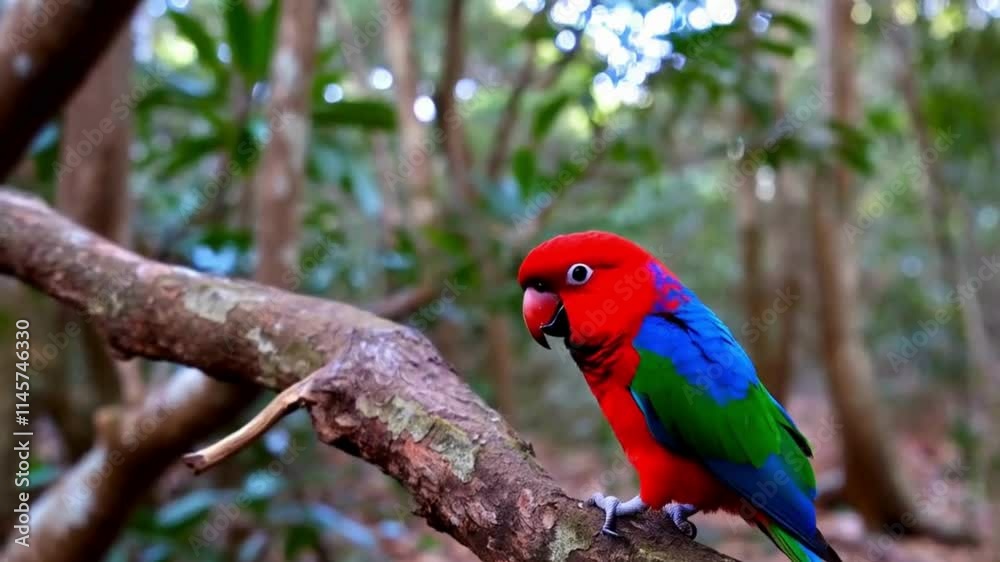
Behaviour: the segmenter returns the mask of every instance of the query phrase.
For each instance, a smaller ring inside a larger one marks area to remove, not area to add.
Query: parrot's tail
[[[815,530],[816,536],[813,546],[820,548],[815,549],[808,547],[774,522],[770,520],[764,521],[758,520],[754,522],[792,562],[842,562],[840,557],[827,542],[818,529]]]

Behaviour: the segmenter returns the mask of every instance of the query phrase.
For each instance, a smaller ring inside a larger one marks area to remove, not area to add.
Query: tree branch
[[[193,365],[216,377],[277,389],[286,388],[322,366],[309,385],[307,402],[319,439],[375,464],[406,487],[416,500],[417,512],[438,530],[451,535],[486,561],[570,560],[579,561],[732,561],[682,536],[655,513],[621,525],[628,540],[615,540],[595,533],[601,523],[601,514],[566,496],[533,457],[532,449],[454,373],[424,337],[414,331],[344,304],[286,293],[250,282],[222,279],[146,260],[90,233],[52,211],[38,199],[0,189],[0,273],[11,273],[62,302],[86,312],[122,355],[139,355]]]
[[[510,141],[515,125],[519,120],[519,114],[521,107],[521,101],[528,88],[535,76],[535,66],[536,44],[532,42],[526,45],[525,59],[519,71],[513,88],[499,120],[499,127],[491,150],[487,159],[486,170],[487,177],[493,181],[499,178],[501,172],[506,162],[510,147]]]
[[[259,413],[241,428],[215,443],[198,451],[185,455],[182,460],[196,473],[201,473],[243,449],[283,418],[303,405],[311,375],[290,386],[279,394]]]
[[[0,180],[4,179],[18,163],[37,132],[69,98],[133,12],[139,0],[72,1],[45,0],[34,2],[17,2],[0,21],[0,104],[0,121],[3,125],[3,147],[0,151]]]

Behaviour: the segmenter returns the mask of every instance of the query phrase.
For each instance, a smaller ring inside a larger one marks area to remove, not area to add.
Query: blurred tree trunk
[[[462,202],[464,217],[477,215],[481,204],[480,195],[471,177],[472,157],[467,144],[463,121],[458,111],[455,95],[455,86],[465,69],[465,46],[464,0],[450,0],[445,17],[446,39],[443,52],[444,64],[437,100],[440,111],[438,122],[442,135],[452,187],[456,199]],[[509,419],[516,419],[517,403],[510,324],[506,313],[494,306],[487,306],[485,324],[487,349],[486,364],[491,377],[496,407]],[[490,230],[474,226],[463,231],[480,264],[480,281],[484,287],[494,287],[503,285],[505,272],[500,265],[507,262],[507,255],[499,256],[491,250]],[[505,160],[492,158],[487,171],[488,185],[497,185]],[[465,224],[472,224],[466,217]]]
[[[774,342],[769,357],[768,370],[763,379],[764,383],[775,398],[784,403],[795,375],[795,355],[800,341],[799,320],[802,303],[802,272],[809,268],[801,234],[806,228],[804,219],[808,212],[802,187],[794,183],[791,169],[786,165],[781,165],[775,172],[776,220],[769,222],[774,223],[775,244],[781,265],[779,292],[788,296],[787,308],[778,318],[778,325],[774,330]]]
[[[129,145],[131,141],[131,118],[127,114],[123,119],[112,111],[113,101],[129,93],[132,64],[132,44],[130,28],[122,29],[66,107],[57,174],[56,207],[78,223],[125,247],[130,247]],[[134,403],[141,392],[141,377],[137,363],[115,361],[101,335],[80,315],[65,308],[59,308],[56,325],[62,329],[71,322],[81,326],[80,341],[70,343],[59,362],[53,365],[55,384],[46,384],[45,400],[64,438],[71,460],[79,459],[90,447],[94,436],[94,425],[89,417],[100,407],[113,404],[123,397]]]
[[[311,129],[310,105],[319,13],[318,0],[302,0],[283,3],[276,54],[271,70],[271,98],[267,114],[278,124],[272,130],[255,182],[256,212],[257,281],[277,287],[292,287],[297,276],[301,225],[301,208],[304,196],[305,164]]]
[[[976,372],[968,381],[967,388],[970,423],[976,433],[977,448],[973,456],[973,473],[985,488],[984,498],[992,524],[988,537],[987,551],[1000,552],[1000,443],[995,434],[996,428],[1000,427],[1000,362],[989,338],[982,310],[977,298],[973,295],[972,303],[963,303],[963,318],[967,341],[969,348],[977,348],[974,357]],[[974,214],[968,203],[959,195],[957,203],[962,229],[961,235],[967,243],[961,284],[969,283],[969,272],[973,266],[968,266],[982,254],[984,259],[990,259],[977,250],[974,228]],[[971,512],[975,514],[977,510],[973,508]]]
[[[995,501],[994,524],[1000,532],[1000,490],[998,486],[994,467],[998,452],[992,433],[1000,420],[1000,393],[996,377],[1000,370],[1000,358],[991,341],[977,291],[971,291],[958,301],[967,355],[972,363],[970,373],[965,378],[964,417],[976,438],[976,450],[972,452],[974,477],[987,486],[986,495]],[[923,158],[927,172],[927,195],[925,202],[930,228],[939,257],[943,284],[950,290],[971,287],[972,274],[978,267],[981,254],[977,249],[973,226],[974,217],[960,193],[952,187],[942,166],[943,156]],[[911,124],[916,134],[921,155],[934,155],[941,151],[932,137],[932,129],[925,116],[914,70],[912,37],[900,31],[894,38],[900,53],[900,70],[897,83],[909,113]],[[1000,536],[993,534],[991,540],[1000,541]]]
[[[803,288],[802,275],[809,267],[805,241],[801,234],[805,230],[807,213],[806,194],[801,182],[796,181],[794,171],[788,162],[780,161],[774,170],[775,206],[767,224],[771,230],[770,243],[779,264],[779,294],[787,296],[783,302],[787,309],[778,316],[778,325],[774,330],[772,338],[773,344],[769,354],[768,371],[763,379],[768,389],[780,401],[784,403],[795,375],[795,354],[800,343],[801,336],[798,325],[804,300],[801,293]],[[775,114],[780,120],[789,118],[786,101],[787,74],[792,65],[786,63],[778,65],[775,103]]]
[[[0,21],[0,105],[0,124],[4,125],[2,149],[0,153],[0,180],[5,179],[17,165],[40,129],[67,101],[81,85],[86,76],[121,31],[125,28],[139,0],[79,0],[71,2],[46,2],[20,1],[13,4]]]
[[[761,216],[761,207],[756,195],[756,175],[758,167],[751,156],[752,150],[748,147],[743,155],[735,162],[737,181],[736,203],[744,281],[743,286],[743,303],[747,321],[752,323],[763,318],[768,306],[767,297],[767,278],[765,270],[766,251],[765,234]],[[748,337],[747,343],[751,357],[767,387],[773,392],[768,366],[769,360],[768,332],[759,329]],[[748,130],[754,120],[749,115],[749,108],[743,108],[739,130]]]
[[[431,152],[427,143],[426,130],[414,113],[414,104],[417,98],[420,67],[413,32],[412,0],[382,0],[381,9],[388,13],[388,24],[384,33],[386,56],[393,75],[399,125],[399,141],[400,163],[394,175],[406,178],[407,189],[404,196],[410,226],[417,228],[427,225],[436,214],[432,185]]]
[[[845,163],[834,164],[829,186],[818,186],[811,190],[811,215],[814,230],[815,256],[820,300],[822,351],[834,404],[842,432],[845,475],[844,497],[859,510],[869,528],[880,529],[884,525],[898,524],[907,515],[907,522],[917,513],[905,489],[891,454],[891,438],[884,424],[881,406],[877,395],[872,363],[864,345],[857,311],[859,264],[843,233],[854,201],[853,177]],[[825,0],[825,13],[820,17],[826,36],[821,38],[820,52],[824,54],[822,70],[827,91],[831,93],[830,118],[846,124],[855,123],[857,98],[854,81],[855,27],[850,18],[851,0]]]

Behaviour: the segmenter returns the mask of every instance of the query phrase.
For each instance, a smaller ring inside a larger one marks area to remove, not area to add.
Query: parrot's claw
[[[600,493],[596,493],[587,500],[587,505],[596,506],[604,510],[605,514],[605,520],[600,532],[610,536],[621,537],[614,529],[616,517],[616,510],[621,503],[617,497],[613,496],[605,496]]]
[[[603,534],[615,537],[621,537],[621,535],[615,531],[615,524],[618,517],[633,515],[647,508],[646,504],[637,496],[631,500],[623,503],[620,499],[614,496],[606,496],[600,493],[596,493],[587,500],[586,505],[600,507],[605,513],[605,520],[600,531]]]
[[[664,513],[668,516],[673,523],[684,535],[693,540],[697,535],[697,527],[689,521],[689,517],[697,513],[698,509],[689,504],[680,504],[674,503],[663,508]]]

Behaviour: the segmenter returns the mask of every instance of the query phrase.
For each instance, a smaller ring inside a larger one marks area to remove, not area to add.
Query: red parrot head
[[[526,256],[519,269],[518,279],[523,291],[523,314],[526,325],[533,338],[544,347],[549,348],[546,335],[565,338],[565,344],[572,351],[584,354],[633,335],[638,330],[644,316],[652,310],[657,300],[658,277],[676,278],[655,258],[640,246],[616,234],[598,230],[560,235],[540,244]]]

